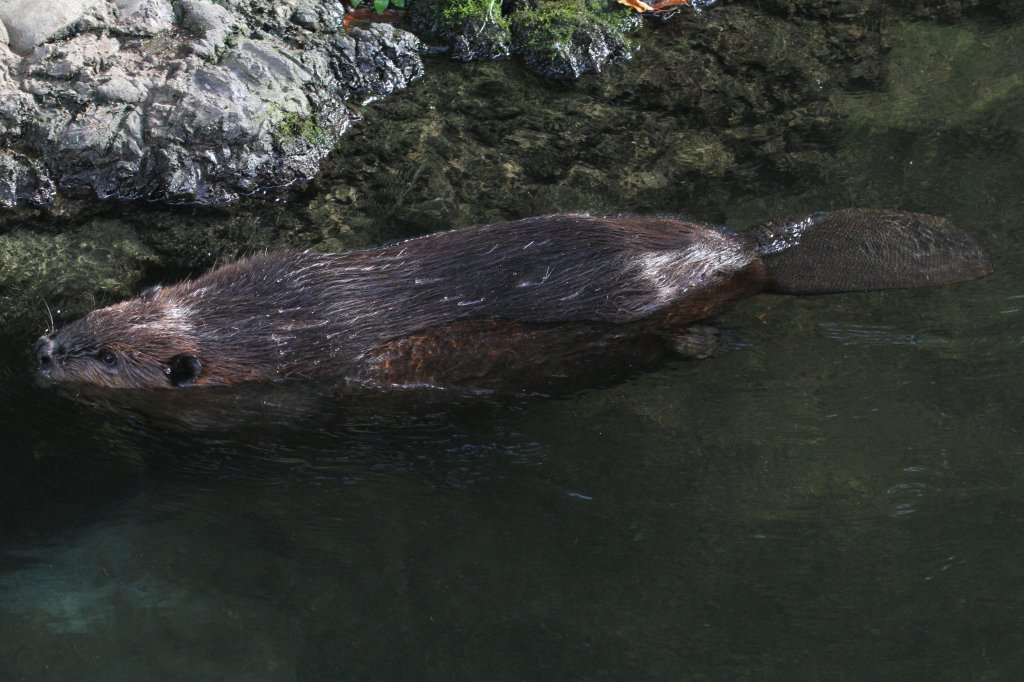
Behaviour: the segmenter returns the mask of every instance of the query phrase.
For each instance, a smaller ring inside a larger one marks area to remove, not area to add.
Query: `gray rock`
[[[320,14],[318,4],[306,1],[299,4],[292,15],[291,20],[303,28],[312,31],[320,30],[323,25],[323,20]]]
[[[20,57],[11,52],[8,46],[4,43],[0,43],[0,83],[7,82],[10,78],[10,69],[20,61]]]
[[[13,82],[0,80],[0,140],[15,140],[21,138],[26,131],[26,123],[30,123],[39,116],[38,109],[33,98],[28,94],[17,89]]]
[[[9,36],[5,24],[0,20],[0,45],[7,46],[9,45]]]
[[[152,35],[172,28],[175,20],[173,8],[169,0],[115,0],[119,13],[118,29],[126,33],[140,35]]]
[[[422,63],[419,56],[420,40],[412,35],[386,24],[375,24],[367,29],[354,28],[349,34],[339,33],[331,40],[334,49],[332,65],[340,81],[344,83],[355,93],[361,95],[384,95],[406,87],[423,73]]]
[[[67,197],[138,198],[213,204],[233,201],[241,194],[309,179],[353,118],[344,100],[384,95],[405,87],[423,74],[419,40],[386,24],[346,34],[342,28],[344,9],[339,1],[210,0],[119,0],[99,11],[92,4],[67,2],[82,11],[24,39],[23,46],[49,34],[20,58],[0,46],[0,206],[46,203],[55,197],[55,186]],[[0,2],[21,26],[39,9],[25,10],[19,2]]]
[[[153,83],[135,76],[126,72],[121,65],[115,65],[95,79],[95,94],[98,101],[109,101],[142,104],[147,100]]]
[[[0,154],[0,207],[12,208],[22,202],[37,206],[44,205],[52,201],[56,194],[54,183],[37,162],[23,155],[2,150]]]
[[[107,3],[103,0],[0,0],[0,19],[6,27],[9,38],[9,45],[12,51],[21,55],[28,54],[32,49],[48,40],[56,38],[71,32],[80,22],[101,23],[109,16]]]
[[[191,44],[192,52],[204,58],[212,59],[222,52],[228,37],[239,30],[241,26],[239,19],[224,7],[214,4],[208,0],[179,0],[177,6],[180,12],[180,25],[194,34],[199,39]]]

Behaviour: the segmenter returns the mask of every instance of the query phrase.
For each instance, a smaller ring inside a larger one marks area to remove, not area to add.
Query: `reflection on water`
[[[4,476],[0,478],[0,680],[393,679],[1012,679],[1024,666],[1021,592],[1024,458],[1020,408],[1024,231],[1020,147],[987,139],[983,128],[930,120],[927,134],[892,112],[899,94],[865,96],[835,182],[799,196],[766,197],[719,209],[737,221],[844,204],[870,204],[946,212],[992,246],[998,274],[981,282],[939,289],[805,298],[763,296],[745,302],[721,320],[736,338],[710,360],[674,362],[661,370],[561,398],[454,396],[430,392],[340,393],[296,383],[208,394],[141,395],[126,405],[84,404],[30,386],[24,340],[5,338],[0,367],[0,421],[4,426]],[[1019,89],[1004,87],[1006,106],[1020,107]],[[985,39],[1007,50],[1008,36],[998,30]]]
[[[888,325],[844,325],[839,323],[823,322],[819,326],[833,339],[846,344],[913,345],[919,346],[926,345],[940,345],[948,342],[944,339],[937,337],[922,337],[915,333],[900,331]]]

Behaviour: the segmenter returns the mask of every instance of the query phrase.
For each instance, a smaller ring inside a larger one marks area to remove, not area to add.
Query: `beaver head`
[[[198,346],[191,328],[190,311],[171,298],[163,296],[161,287],[153,287],[137,298],[94,311],[53,334],[40,337],[34,347],[38,373],[45,382],[90,385],[94,386],[151,388],[190,385],[195,383],[202,369]]]

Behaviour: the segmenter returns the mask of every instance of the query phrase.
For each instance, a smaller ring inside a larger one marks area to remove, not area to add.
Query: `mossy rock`
[[[600,71],[605,65],[630,58],[633,49],[625,34],[641,25],[641,17],[611,0],[566,0],[559,2],[547,0],[509,0],[504,3],[493,0],[422,0],[410,4],[410,19],[416,29],[450,45],[452,58],[461,61],[502,58],[518,53],[523,54],[530,69],[551,78],[576,78],[585,73]]]
[[[611,5],[600,0],[581,0],[567,3],[538,3],[535,7],[516,13],[511,21],[514,42],[518,51],[522,53],[529,68],[548,77],[563,79],[574,79],[585,73],[600,72],[604,66],[630,58],[634,49],[626,34],[641,24],[640,16],[618,5]]]

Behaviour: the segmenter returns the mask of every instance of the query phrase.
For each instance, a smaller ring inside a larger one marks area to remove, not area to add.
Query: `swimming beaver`
[[[292,377],[334,377],[380,385],[413,384],[481,386],[517,384],[528,376],[556,378],[585,370],[601,359],[638,362],[671,352],[673,335],[691,323],[712,316],[736,300],[763,290],[803,294],[935,285],[982,277],[992,271],[987,255],[975,241],[941,217],[882,210],[850,209],[768,224],[745,233],[671,217],[553,215],[451,231],[380,248],[336,254],[285,252],[255,255],[211,271],[195,280],[147,290],[140,297],[95,311],[35,344],[38,373],[48,382],[150,388],[212,385]]]

